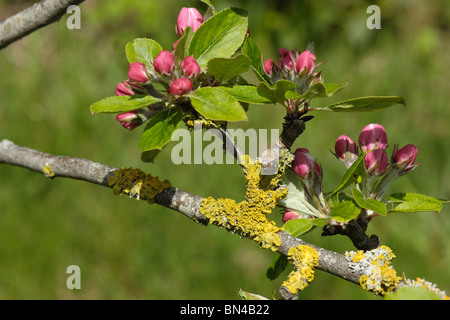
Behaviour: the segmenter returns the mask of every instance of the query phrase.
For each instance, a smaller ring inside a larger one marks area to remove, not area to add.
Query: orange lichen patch
[[[210,223],[217,225],[243,236],[254,240],[259,243],[262,247],[276,251],[281,242],[281,240],[277,232],[281,230],[274,222],[267,219],[267,215],[274,209],[279,199],[283,198],[288,191],[284,188],[278,188],[276,191],[269,188],[262,188],[260,184],[261,180],[260,172],[261,168],[260,164],[252,161],[247,156],[239,162],[243,166],[247,184],[246,197],[244,201],[237,203],[231,199],[215,199],[211,197],[205,198],[200,207],[200,212],[208,218]]]
[[[127,168],[122,168],[113,172],[108,181],[108,186],[112,187],[114,194],[118,195],[121,194],[126,194],[139,200],[145,200],[150,204],[154,203],[154,197],[159,193],[165,189],[171,187],[169,180],[161,181],[157,178],[145,173],[141,169]]]
[[[286,281],[282,285],[288,288],[291,293],[294,294],[308,286],[310,282],[314,279],[314,268],[318,265],[319,259],[319,255],[317,251],[311,247],[306,245],[300,245],[296,247],[291,247],[288,252],[288,260],[294,265],[294,269],[289,275]]]

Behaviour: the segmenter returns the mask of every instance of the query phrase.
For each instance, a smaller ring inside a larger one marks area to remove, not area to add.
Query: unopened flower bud
[[[300,215],[294,212],[290,211],[286,211],[283,215],[282,220],[283,223],[286,223],[287,221],[300,218]]]
[[[316,170],[315,163],[314,159],[307,149],[303,148],[297,148],[294,154],[295,156],[293,161],[292,162],[292,167],[294,171],[297,175],[303,179],[307,179],[311,177],[313,171]]]
[[[417,147],[412,144],[408,144],[402,148],[397,150],[397,146],[394,150],[392,157],[392,165],[399,170],[408,172],[412,170],[419,165],[414,163],[415,162],[418,151]]]
[[[314,161],[314,165],[316,173],[320,178],[323,178],[323,174],[322,167],[319,163],[315,162]]]
[[[173,95],[182,95],[191,91],[193,86],[191,81],[189,79],[185,78],[181,78],[177,79],[170,85],[169,90],[170,94]]]
[[[271,76],[273,68],[274,63],[272,59],[267,59],[264,63],[263,68],[265,72],[268,76]]]
[[[134,62],[130,64],[128,74],[128,79],[131,81],[138,83],[146,83],[148,80],[148,76],[146,70],[146,66],[142,63],[138,62]]]
[[[203,17],[202,16],[198,10],[194,8],[191,8],[183,7],[180,12],[177,19],[177,32],[178,36],[182,35],[184,30],[189,26],[195,32],[198,28],[204,21]]]
[[[119,96],[129,95],[133,95],[135,94],[130,86],[127,81],[126,81],[118,84],[115,89],[115,93]]]
[[[340,135],[337,139],[335,143],[335,153],[337,157],[342,159],[344,160],[346,156],[347,151],[351,154],[355,154],[357,153],[357,149],[356,144],[351,138],[345,135]]]
[[[316,58],[314,54],[308,50],[306,50],[299,55],[296,61],[296,70],[297,74],[300,74],[306,67],[306,74],[308,75],[313,71],[315,64],[315,62]]]
[[[181,67],[188,77],[195,76],[193,77],[198,77],[198,76],[200,73],[200,67],[198,63],[194,57],[192,56],[186,56],[181,63]]]
[[[386,132],[383,126],[379,124],[370,124],[365,126],[360,134],[359,139],[359,144],[362,152],[366,152],[373,149],[385,149],[388,145],[387,137]]]
[[[131,130],[140,125],[143,123],[142,119],[140,118],[138,114],[140,112],[136,111],[131,111],[129,112],[121,113],[116,116],[116,120],[125,128],[129,130]]]
[[[388,166],[388,159],[384,149],[376,149],[371,151],[364,157],[366,172],[370,175],[378,176],[383,174],[386,170]]]
[[[167,75],[171,73],[174,66],[174,55],[170,52],[166,50],[162,50],[155,59],[153,63],[155,71],[162,75],[165,74]]]
[[[279,51],[280,54],[279,63],[280,68],[288,71],[292,71],[294,68],[294,53],[291,51],[286,49],[280,48]]]

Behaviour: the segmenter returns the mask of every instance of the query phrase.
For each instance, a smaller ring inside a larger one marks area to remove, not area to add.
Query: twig
[[[0,23],[0,49],[1,49],[29,34],[34,31],[55,21],[61,18],[61,16],[65,14],[67,9],[71,5],[78,5],[85,0],[43,0],[24,10],[8,18]]]

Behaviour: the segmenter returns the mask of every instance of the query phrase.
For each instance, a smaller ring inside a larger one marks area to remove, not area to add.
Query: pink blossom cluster
[[[359,148],[363,153],[367,153],[364,158],[364,162],[367,174],[373,176],[380,176],[385,174],[389,168],[389,161],[386,152],[388,145],[388,141],[386,132],[383,126],[379,124],[369,124],[363,128],[359,136],[358,141]],[[399,150],[397,145],[395,146],[392,154],[390,163],[392,169],[396,171],[400,175],[410,172],[418,166],[415,162],[418,150],[413,144],[408,144]],[[349,137],[345,135],[340,135],[335,142],[335,156],[339,159],[349,168],[358,157],[358,149],[356,143]]]
[[[385,177],[371,196],[376,198],[382,196],[388,185],[392,181],[397,177],[414,170],[419,164],[415,163],[418,151],[417,147],[412,144],[408,144],[400,149],[395,145],[389,162],[386,152],[388,145],[388,141],[386,132],[383,126],[379,124],[369,124],[363,128],[358,139],[358,143],[354,142],[351,138],[345,135],[339,136],[335,143],[335,156],[349,168],[358,158],[359,150],[364,154],[364,164],[366,175],[366,179],[370,181],[375,178],[383,176]],[[324,204],[320,201],[322,197],[322,181],[323,175],[322,168],[312,156],[307,149],[300,148],[295,151],[295,157],[292,163],[292,169],[303,181],[306,194],[316,206],[324,208]],[[287,209],[283,215],[283,222],[293,219],[299,219],[301,215],[291,210]]]
[[[128,79],[120,83],[116,86],[115,93],[120,96],[123,95],[148,94],[155,91],[152,85],[153,82],[158,82],[167,88],[167,93],[176,99],[192,91],[194,86],[201,71],[200,67],[196,60],[193,56],[188,56],[179,61],[175,57],[174,52],[162,50],[154,60],[152,66],[148,66],[141,62],[134,62],[129,65],[128,75]],[[177,33],[180,37],[188,26],[195,32],[203,22],[203,18],[197,9],[183,7],[180,12],[177,19]],[[116,120],[120,122],[124,128],[131,130],[143,123],[143,110],[137,110],[118,114]],[[176,43],[173,46],[175,49]]]
[[[263,62],[263,71],[275,82],[281,79],[286,79],[296,83],[298,92],[302,93],[315,81],[322,81],[320,72],[314,72],[315,68],[320,64],[315,64],[316,56],[311,51],[307,50],[300,52],[293,50],[288,50],[280,47],[279,52],[279,58],[277,64],[273,59],[268,59]]]
[[[287,75],[282,78],[291,78],[287,74],[295,73],[295,75],[308,75],[312,73],[315,67],[315,63],[316,57],[311,51],[307,50],[300,53],[296,51],[291,51],[280,47],[279,52],[280,56],[277,65],[271,58],[266,60],[263,65],[264,70],[268,76],[272,76],[276,73],[284,73]]]

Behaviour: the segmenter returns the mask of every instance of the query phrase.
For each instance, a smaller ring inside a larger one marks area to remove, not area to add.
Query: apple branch
[[[100,185],[108,188],[108,177],[117,169],[112,167],[85,159],[53,155],[17,145],[5,139],[0,142],[0,163],[18,166],[43,174],[50,178],[59,177],[63,177],[81,180]],[[286,255],[291,247],[296,247],[299,245],[307,245],[317,250],[319,254],[319,266],[316,268],[335,275],[351,282],[358,284],[361,274],[354,272],[348,265],[347,258],[343,255],[313,245],[280,231],[278,233],[281,239],[281,244],[278,248],[279,253]],[[199,212],[199,208],[204,198],[173,187],[170,187],[159,193],[155,198],[155,202],[163,206],[176,211],[197,222],[204,224],[208,224],[208,220],[204,215]],[[47,172],[43,169],[48,168]]]
[[[67,8],[71,5],[78,5],[85,0],[43,0],[24,10],[8,18],[0,23],[0,49],[1,49],[18,40],[36,30],[60,19],[66,12]]]
[[[118,169],[86,159],[55,155],[16,145],[11,141],[4,139],[0,141],[0,163],[22,167],[43,174],[48,178],[63,177],[80,180],[108,187],[108,178]],[[292,236],[282,231],[278,231],[281,242],[277,249],[278,253],[287,256],[290,249],[300,246],[309,246],[318,252],[319,260],[316,269],[329,273],[353,283],[360,285],[362,279],[367,273],[363,265],[356,263],[349,257],[314,245]],[[205,225],[209,224],[208,218],[200,212],[200,206],[203,201],[202,197],[170,186],[155,196],[156,203],[180,213],[194,221]],[[279,293],[283,299],[297,298],[286,287],[282,286]],[[395,287],[417,285],[417,283],[402,277]],[[419,285],[428,285],[433,290],[445,296],[445,292],[436,289],[433,284],[420,280]]]

